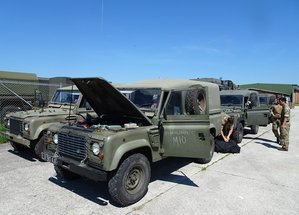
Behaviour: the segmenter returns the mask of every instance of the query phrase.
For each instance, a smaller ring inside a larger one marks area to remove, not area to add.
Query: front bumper
[[[13,134],[8,131],[4,132],[1,132],[2,135],[9,141],[17,143],[25,146],[30,147],[30,143],[31,141],[22,137],[21,135],[17,135]]]
[[[57,156],[57,154],[46,153],[42,152],[42,159],[43,159],[52,163],[56,165],[79,175],[90,179],[94,181],[107,181],[108,175],[109,174],[105,171],[99,170],[91,167],[83,163],[79,162],[75,164],[64,158],[59,156]]]

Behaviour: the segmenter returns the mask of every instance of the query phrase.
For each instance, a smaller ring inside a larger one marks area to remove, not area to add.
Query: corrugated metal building
[[[256,83],[252,84],[248,84],[240,85],[240,88],[243,89],[250,89],[259,91],[265,93],[272,93],[277,95],[281,95],[289,97],[290,101],[291,102],[297,104],[299,103],[299,86],[296,84],[279,84],[261,83]]]

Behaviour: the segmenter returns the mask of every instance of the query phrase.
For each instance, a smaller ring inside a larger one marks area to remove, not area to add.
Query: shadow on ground
[[[276,149],[281,148],[277,143],[277,146],[275,146],[271,144],[263,142],[256,142],[254,143],[260,144],[268,148]]]
[[[23,149],[25,150],[20,151],[9,149],[8,152],[15,155],[27,160],[33,162],[39,161],[39,160],[36,156],[33,150],[27,149]]]
[[[65,181],[59,178],[55,177],[51,177],[47,180],[57,185],[75,193],[87,199],[88,200],[105,207],[109,203],[114,206],[119,207],[119,205],[115,204],[110,198],[108,190],[108,182],[96,182],[82,177],[78,179],[70,181]],[[168,158],[161,161],[155,163],[150,167],[152,168],[151,175],[151,179],[150,183],[157,180],[172,182],[179,184],[183,184],[188,186],[192,186],[199,187],[181,171],[176,171],[180,168],[189,164],[194,161],[191,159]]]
[[[263,138],[257,137],[244,137],[244,139],[249,139],[256,140],[253,142],[264,146],[268,148],[276,149],[280,148],[280,145],[275,141]],[[272,144],[275,143],[275,145]]]
[[[75,193],[88,200],[100,205],[104,206],[108,205],[109,201],[109,195],[106,182],[98,182],[92,181],[82,177],[75,180],[67,181],[61,179],[56,177],[50,177],[48,180],[59,186],[64,188]]]
[[[251,140],[255,139],[253,140],[258,140],[266,142],[276,143],[276,141],[271,140],[263,138],[257,137],[243,137],[243,139],[253,139]]]

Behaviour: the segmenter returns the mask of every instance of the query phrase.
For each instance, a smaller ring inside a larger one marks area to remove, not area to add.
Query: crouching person
[[[240,152],[240,148],[237,144],[236,141],[232,140],[231,137],[232,134],[234,129],[234,118],[225,113],[222,113],[222,119],[221,132],[215,139],[215,152],[228,153],[238,153]]]

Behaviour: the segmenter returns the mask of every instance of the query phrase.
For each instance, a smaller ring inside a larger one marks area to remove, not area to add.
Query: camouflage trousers
[[[290,122],[286,123],[285,127],[281,127],[280,130],[280,140],[283,148],[288,149],[289,143],[289,135],[290,127],[290,123],[288,123]]]
[[[280,119],[277,119],[273,121],[272,124],[272,130],[276,138],[280,138],[279,129],[281,124]]]

